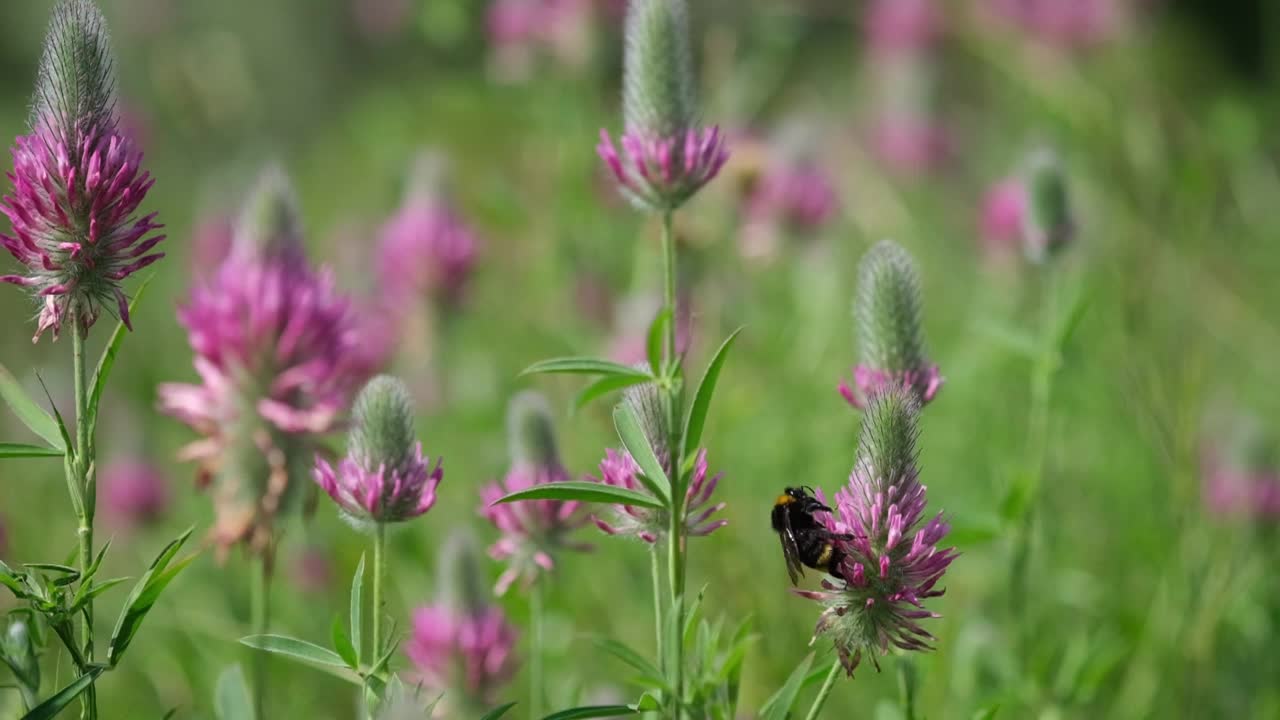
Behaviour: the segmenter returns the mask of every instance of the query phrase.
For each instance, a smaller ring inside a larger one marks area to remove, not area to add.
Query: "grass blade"
[[[239,639],[242,644],[271,653],[281,655],[304,662],[346,668],[347,664],[341,656],[332,651],[300,639],[279,635],[267,634],[265,635],[252,635]]]
[[[86,411],[86,418],[90,425],[90,435],[94,432],[101,397],[108,377],[113,367],[124,337],[128,334],[128,329],[123,322],[119,320],[100,358],[91,380],[90,395]],[[136,287],[129,305],[129,310],[131,317],[147,287],[155,276],[154,272],[149,275]]]
[[[518,703],[511,702],[495,708],[484,715],[480,720],[497,720],[502,717]]]
[[[760,716],[761,720],[786,720],[808,675],[815,656],[811,651],[795,669],[780,689],[761,707]]]

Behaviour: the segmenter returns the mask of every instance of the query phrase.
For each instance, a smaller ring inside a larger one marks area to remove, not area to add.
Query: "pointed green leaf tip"
[[[302,254],[302,228],[296,195],[288,176],[282,167],[272,164],[262,171],[239,216],[235,231],[234,247],[239,252],[261,253],[273,256],[280,254]]]
[[[78,133],[93,127],[102,127],[113,123],[115,79],[113,60],[106,23],[98,7],[90,0],[62,0],[54,9],[40,62],[30,121],[33,129],[47,122],[66,137],[70,146],[79,146]]]
[[[1056,154],[1047,148],[1034,153],[1028,161],[1026,180],[1028,207],[1024,222],[1025,250],[1028,258],[1034,262],[1044,262],[1055,251],[1070,242],[1074,229],[1069,190],[1065,172]]]
[[[894,385],[887,385],[870,397],[863,416],[856,460],[855,472],[866,471],[871,482],[886,486],[915,469],[917,450],[919,402],[910,390]]]
[[[380,375],[369,381],[357,396],[353,412],[353,424],[349,437],[349,453],[364,469],[372,469],[384,465],[388,468],[399,467],[412,460],[414,447],[417,441],[412,402],[407,388],[401,380],[387,375]]]
[[[550,467],[560,464],[554,426],[548,402],[543,395],[534,391],[525,391],[513,397],[508,407],[507,420],[510,458],[513,463],[525,463],[541,467]]]
[[[918,369],[928,365],[923,331],[920,280],[914,261],[907,251],[892,241],[884,240],[872,247],[864,256],[860,264],[854,314],[860,349],[860,361],[864,365],[879,371],[898,372]]]
[[[625,26],[625,46],[623,102],[627,130],[641,131],[656,137],[674,137],[693,127],[696,116],[696,94],[689,40],[688,6],[686,0],[631,0]]]

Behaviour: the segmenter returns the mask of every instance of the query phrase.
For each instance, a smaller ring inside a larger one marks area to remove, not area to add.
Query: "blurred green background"
[[[691,543],[690,587],[706,587],[707,613],[754,617],[759,637],[746,661],[742,708],[748,717],[808,652],[817,606],[792,594],[766,513],[781,486],[804,483],[835,491],[850,469],[859,418],[834,390],[856,359],[849,307],[859,254],[876,239],[894,237],[919,260],[931,351],[948,382],[924,416],[920,458],[932,508],[947,511],[961,555],[945,578],[936,653],[916,657],[919,717],[964,718],[999,704],[999,717],[1280,717],[1278,537],[1265,521],[1211,515],[1200,500],[1204,445],[1220,441],[1208,410],[1217,404],[1275,419],[1280,348],[1275,79],[1259,16],[1143,2],[1125,25],[1085,46],[1058,48],[985,20],[976,2],[946,2],[946,31],[933,61],[928,109],[951,133],[951,158],[927,172],[899,173],[877,162],[865,130],[881,100],[858,1],[695,0],[694,34],[705,120],[764,139],[796,125],[837,184],[840,214],[815,237],[764,265],[740,256],[742,166],[730,169],[681,213],[680,232],[695,321],[690,367],[698,370],[726,333],[745,325],[721,383],[706,439],[730,526]],[[607,302],[658,287],[657,227],[616,200],[594,153],[599,128],[619,129],[620,44],[616,20],[601,6],[577,60],[536,53],[526,68],[495,59],[480,0],[101,0],[117,50],[121,106],[158,181],[146,204],[168,225],[167,253],[118,361],[99,435],[101,461],[142,456],[166,468],[174,504],[155,527],[117,533],[108,575],[134,574],[165,540],[190,524],[207,529],[212,511],[173,454],[192,434],[155,411],[157,382],[194,379],[188,347],[173,310],[192,284],[190,239],[198,222],[233,210],[265,159],[281,161],[297,184],[313,259],[335,265],[343,285],[358,295],[377,287],[372,254],[379,224],[398,206],[409,160],[425,146],[451,158],[453,199],[485,241],[468,299],[430,334],[403,345],[392,367],[418,389],[425,451],[447,460],[439,506],[395,534],[390,612],[399,617],[437,596],[436,552],[451,529],[468,524],[486,544],[494,533],[476,514],[478,487],[505,471],[504,405],[515,391],[533,385],[554,398],[566,462],[575,475],[591,473],[612,440],[606,402],[570,416],[576,380],[517,378],[523,366],[550,355],[605,352],[617,328]],[[224,665],[245,658],[247,563],[235,553],[223,567],[208,552],[164,596],[123,667],[99,684],[106,718],[210,718],[213,684]],[[648,559],[643,547],[586,529],[597,551],[565,558],[549,595],[549,695],[557,707],[585,698],[634,699],[626,668],[599,653],[586,638],[607,633],[643,649],[652,645]],[[1078,215],[1078,242],[1049,268],[989,260],[978,234],[982,194],[1040,144],[1056,147],[1070,173]],[[313,519],[289,525],[281,551],[283,582],[273,598],[276,630],[319,641],[346,606],[346,582],[366,544],[323,499]],[[1052,272],[1058,292],[1086,297],[1086,313],[1063,354],[1052,397],[1044,482],[1027,521],[1031,552],[1020,559],[1001,508],[1027,456],[1030,361],[1017,347],[1036,327]],[[71,550],[74,526],[57,463],[26,459],[0,465],[0,511],[8,533],[5,560],[55,560]],[[0,2],[0,138],[21,135],[50,1]],[[38,373],[63,408],[70,403],[70,341],[31,343],[30,303],[16,288],[0,290],[2,361],[32,390]],[[318,672],[274,662],[271,718],[356,718],[355,694]],[[837,685],[824,718],[902,718],[893,657]],[[289,569],[309,551],[332,562],[329,587],[306,590]],[[28,440],[15,418],[0,412],[0,438]],[[110,623],[124,590],[99,601],[100,623]],[[501,602],[518,623],[528,612],[517,592]],[[1026,562],[1022,586],[1010,582],[1014,562]],[[507,694],[524,698],[523,674]]]

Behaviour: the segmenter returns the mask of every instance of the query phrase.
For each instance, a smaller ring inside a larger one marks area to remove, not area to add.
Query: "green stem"
[[[272,575],[271,549],[267,549],[261,554],[255,555],[251,575],[251,621],[253,634],[263,635],[268,633],[270,625],[270,595]],[[265,718],[265,703],[267,679],[267,653],[256,651],[252,654],[253,682],[253,700],[256,718]]]
[[[372,620],[372,658],[380,658],[382,651],[383,586],[385,574],[386,554],[386,524],[378,523],[374,534]]]
[[[835,681],[841,669],[841,665],[839,659],[835,659],[832,663],[831,667],[808,713],[805,717],[805,720],[817,720],[824,705],[834,686]]]
[[[651,547],[651,576],[653,587],[653,596],[656,639],[656,656],[659,660],[659,669],[666,660],[663,651],[664,643],[664,632],[662,605],[663,601],[662,595],[661,574],[662,561],[657,544]]]
[[[542,714],[543,680],[543,664],[544,642],[543,633],[544,591],[542,582],[535,582],[531,590],[530,601],[531,643],[530,672],[530,718],[539,718]]]
[[[89,419],[87,415],[89,400],[85,346],[87,330],[75,311],[71,315],[73,346],[73,363],[76,421],[75,459],[67,465],[73,475],[68,481],[80,495],[76,508],[79,516],[77,529],[79,568],[85,577],[93,559],[93,522],[96,503],[96,484],[91,476],[94,461]],[[94,616],[92,599],[85,603],[82,613],[83,644],[84,663],[92,663],[94,658]],[[98,717],[96,688],[92,683],[82,697],[82,717],[94,720]]]
[[[673,229],[674,213],[669,210],[663,213],[664,305],[669,315],[666,349],[664,361],[665,369],[671,380],[662,384],[670,416],[668,425],[671,434],[668,441],[669,455],[668,461],[672,491],[668,543],[668,568],[671,597],[670,612],[674,614],[671,625],[674,629],[672,637],[668,639],[674,667],[666,668],[672,682],[674,717],[679,720],[683,717],[683,642],[685,570],[684,513],[685,491],[681,472],[684,450],[681,446],[679,368],[677,341],[676,298],[676,249]]]

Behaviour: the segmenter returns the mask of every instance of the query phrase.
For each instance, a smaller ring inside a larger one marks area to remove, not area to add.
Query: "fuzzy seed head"
[[[54,9],[40,62],[30,124],[35,130],[44,127],[60,135],[72,146],[78,146],[81,135],[92,128],[115,127],[115,78],[113,57],[106,22],[93,0],[62,0]]]
[[[357,396],[353,411],[353,423],[349,436],[349,454],[366,468],[384,465],[389,468],[403,468],[412,458],[417,438],[412,403],[408,389],[401,380],[387,375],[381,375],[370,380]]]
[[[922,319],[920,279],[912,258],[902,247],[886,239],[872,247],[864,257],[859,268],[857,297],[854,312],[860,346],[860,359],[863,364],[877,369],[898,371],[917,368],[926,364],[925,346]]]
[[[696,98],[689,35],[688,7],[686,0],[631,0],[626,18],[623,103],[626,129],[657,137],[675,137],[693,127],[696,119]]]

